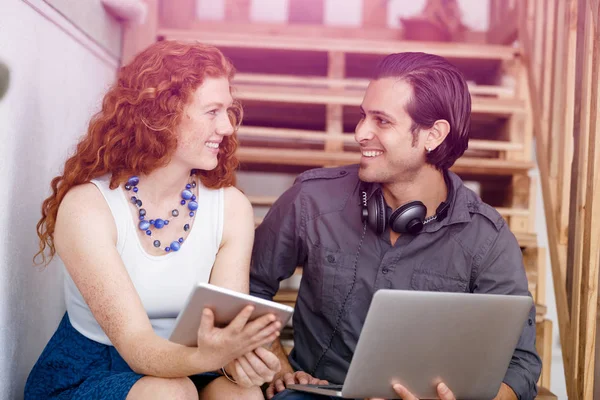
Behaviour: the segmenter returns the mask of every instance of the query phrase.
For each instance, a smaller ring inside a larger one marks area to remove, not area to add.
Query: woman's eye
[[[389,124],[389,121],[385,119],[381,118],[377,118],[378,123],[381,125],[385,125]]]
[[[217,115],[218,112],[219,111],[215,109],[213,110],[208,111],[208,114],[213,115]]]

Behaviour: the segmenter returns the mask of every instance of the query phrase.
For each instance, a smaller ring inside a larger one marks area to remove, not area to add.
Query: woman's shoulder
[[[225,207],[228,208],[233,207],[237,209],[250,210],[251,212],[252,208],[251,203],[244,193],[234,186],[230,186],[223,188]]]
[[[103,217],[106,212],[110,213],[110,211],[103,196],[98,188],[95,184],[89,182],[74,186],[67,192],[61,202],[59,209],[59,215],[68,212],[68,215],[75,217],[79,216],[92,215],[102,216]]]

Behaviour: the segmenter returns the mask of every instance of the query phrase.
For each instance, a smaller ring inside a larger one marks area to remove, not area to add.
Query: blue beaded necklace
[[[170,223],[170,219],[163,219],[159,218],[147,220],[146,210],[141,208],[143,204],[141,199],[137,195],[139,191],[137,186],[139,183],[139,176],[131,176],[128,180],[125,186],[126,191],[133,191],[136,195],[131,196],[130,201],[138,207],[139,221],[138,228],[143,231],[149,236],[153,235],[152,229],[161,229]],[[189,182],[181,193],[182,200],[180,202],[181,206],[187,205],[189,212],[189,222],[184,224],[183,229],[186,233],[190,228],[190,223],[193,218],[198,207],[197,198],[191,191],[197,187],[194,174],[192,174]],[[164,248],[165,252],[178,251],[184,240],[182,236],[179,239],[174,241],[168,246]],[[176,219],[179,215],[179,210],[173,209],[170,215]],[[153,245],[158,248],[162,243],[158,240],[154,240]]]

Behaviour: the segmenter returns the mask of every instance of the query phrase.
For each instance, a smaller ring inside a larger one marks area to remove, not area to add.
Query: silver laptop
[[[458,399],[492,399],[497,394],[533,303],[531,297],[506,295],[385,290],[376,291],[371,304],[343,385],[288,385],[289,389],[345,398],[360,398],[377,397],[389,399],[400,399],[391,387],[399,382],[420,399],[437,399],[436,387],[439,382],[445,382]]]

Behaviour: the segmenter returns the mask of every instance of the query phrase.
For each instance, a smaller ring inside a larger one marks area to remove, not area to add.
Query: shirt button
[[[530,317],[528,320],[529,327],[530,326],[534,325],[533,324],[533,321]]]
[[[383,268],[382,271],[383,274],[387,274],[389,270],[388,268]]]
[[[326,258],[329,263],[334,263],[335,261],[335,257],[332,255],[328,255]]]

